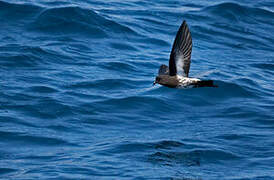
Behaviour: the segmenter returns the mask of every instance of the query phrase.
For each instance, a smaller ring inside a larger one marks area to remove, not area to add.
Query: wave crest
[[[245,6],[235,3],[223,3],[212,6],[206,7],[204,10],[205,12],[210,13],[216,16],[221,17],[232,20],[239,20],[240,17],[245,17],[246,20],[247,16],[249,20],[260,17],[269,18],[273,19],[274,17],[274,13],[268,10],[260,8],[256,8]]]
[[[72,6],[68,7],[61,7],[46,9],[39,14],[35,20],[31,25],[31,29],[42,32],[52,33],[59,34],[87,34],[93,37],[102,38],[108,36],[112,33],[134,33],[134,31],[129,28],[114,21],[101,16],[95,12],[91,10],[81,8],[79,7]]]

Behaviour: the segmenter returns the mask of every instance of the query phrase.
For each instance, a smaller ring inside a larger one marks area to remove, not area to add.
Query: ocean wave
[[[123,153],[134,152],[143,151],[141,152],[150,151],[156,149],[169,149],[181,147],[185,145],[184,143],[178,141],[166,140],[162,140],[164,141],[154,142],[125,142],[116,146],[111,151],[114,153],[122,152]]]
[[[102,16],[97,13],[91,9],[85,9],[79,6],[66,6],[54,7],[48,8],[36,5],[24,3],[11,3],[0,1],[0,16],[3,20],[7,19],[15,21],[23,20],[24,24],[23,28],[27,28],[28,31],[32,31],[37,32],[55,35],[74,34],[81,36],[85,35],[89,37],[96,38],[100,38],[113,37],[114,34],[119,34],[136,35],[136,32],[130,28],[115,21],[111,19]]]
[[[241,158],[240,157],[230,152],[227,152],[223,150],[192,150],[183,152],[179,152],[178,150],[176,151],[159,151],[152,154],[148,156],[148,161],[152,163],[161,164],[167,166],[174,166],[180,164],[187,166],[200,166],[204,163],[213,163],[220,162],[228,160],[238,160]]]
[[[136,86],[136,81],[135,81],[128,79],[100,79],[102,80],[97,79],[99,80],[83,81],[77,82],[68,86],[67,88],[78,89],[90,89],[99,88],[102,90],[109,90],[109,85],[110,86],[112,90],[117,89],[122,89],[120,88],[126,89],[124,88],[129,89]],[[106,86],[107,84],[108,86]]]
[[[73,107],[65,104],[65,103],[60,102],[56,99],[51,98],[47,97],[41,98],[43,97],[39,97],[39,93],[30,92],[31,95],[26,95],[20,94],[26,99],[20,103],[15,104],[15,103],[5,105],[1,106],[6,109],[6,108],[13,112],[19,113],[20,114],[25,117],[39,118],[48,119],[57,119],[61,117],[69,116],[74,114]],[[19,101],[20,93],[17,93],[15,97],[14,95],[12,99],[14,101]],[[56,112],[54,114],[50,113],[52,112]]]
[[[29,27],[32,30],[48,33],[61,34],[71,34],[69,33],[80,35],[86,34],[87,35],[94,38],[100,38],[109,37],[113,34],[118,33],[125,33],[131,35],[136,33],[133,30],[126,26],[120,24],[112,20],[106,19],[106,18],[91,10],[75,6],[71,6],[67,7],[61,7],[46,9],[41,12],[34,21]]]
[[[241,4],[233,3],[221,3],[216,5],[207,6],[202,9],[198,11],[187,11],[184,17],[187,19],[193,19],[195,22],[198,18],[200,22],[196,25],[195,23],[190,27],[194,29],[192,32],[195,37],[202,38],[206,40],[214,41],[218,41],[218,43],[225,43],[231,47],[233,46],[239,48],[247,46],[247,48],[253,48],[260,49],[264,48],[273,49],[273,47],[269,45],[269,41],[273,41],[268,37],[271,30],[270,25],[274,25],[271,20],[274,18],[274,12],[258,7],[256,8]],[[259,29],[255,26],[264,26],[264,29]],[[253,44],[258,44],[254,48]]]
[[[274,63],[269,63],[271,62],[267,63],[254,63],[250,65],[263,71],[269,70],[268,71],[269,73],[273,75],[274,71],[273,73],[274,67]]]
[[[232,180],[273,180],[274,176],[264,176],[250,175],[244,175],[246,176],[242,175],[244,177],[234,178],[236,177],[231,178],[227,178],[225,179]]]
[[[35,85],[30,87],[27,89],[28,92],[33,93],[40,93],[44,94],[42,93],[48,94],[60,92],[59,91],[57,88],[51,87],[47,85],[48,86],[42,85]]]
[[[219,4],[207,7],[204,9],[203,10],[204,12],[209,13],[217,17],[219,17],[231,20],[233,21],[246,20],[252,21],[252,19],[257,19],[260,17],[264,17],[265,21],[267,19],[273,19],[274,17],[274,12],[269,11],[265,9],[259,8],[250,7],[248,6],[235,3],[223,3]],[[262,20],[264,19],[259,19]]]
[[[28,3],[13,3],[4,1],[0,1],[0,17],[4,17],[7,16],[11,18],[11,19],[8,20],[14,20],[17,18],[23,19],[24,18],[29,17],[36,14],[37,13],[42,10],[42,7]]]
[[[17,143],[33,145],[46,146],[56,146],[71,145],[75,145],[75,144],[67,142],[67,141],[60,139],[51,137],[35,136],[31,135],[27,135],[23,133],[15,132],[8,132],[0,131],[1,138],[1,142],[4,142],[6,138],[7,139],[9,140],[9,143],[14,143],[19,144]],[[42,142],[44,143],[41,143]]]
[[[122,62],[112,61],[114,62],[109,62],[99,63],[98,65],[103,68],[107,70],[119,72],[123,73],[127,73],[132,72],[130,73],[137,72],[137,68],[136,65],[134,65],[130,63],[125,61],[126,62]]]
[[[0,52],[1,52],[0,56],[1,60],[0,65],[1,63],[2,67],[8,68],[12,67],[21,68],[27,68],[40,67],[48,65],[52,63],[62,63],[66,60],[71,58],[67,56],[63,55],[52,50],[47,49],[41,46],[22,45],[18,44],[5,44],[7,45],[0,46]],[[51,60],[54,59],[54,61]]]
[[[274,17],[274,12],[272,12],[262,8],[258,8],[250,7],[245,5],[234,3],[223,3],[215,5],[208,6],[198,11],[190,11],[185,14],[185,18],[195,20],[199,19],[199,23],[191,26],[193,36],[199,39],[203,39],[207,41],[228,46],[229,48],[254,49],[258,50],[265,49],[274,49],[270,42],[274,41],[269,37],[271,30],[272,21],[271,21]],[[265,27],[263,28],[256,28],[256,26]]]
[[[133,46],[129,44],[128,45],[125,41],[125,43],[112,42],[111,41],[110,46],[115,49],[119,50],[123,51],[121,50],[130,51],[137,51],[137,49]]]
[[[3,177],[4,176],[7,174],[12,173],[16,171],[17,171],[17,169],[9,168],[0,168],[0,173]],[[5,178],[8,178],[8,174],[7,177]]]
[[[2,60],[0,64],[1,64],[2,67],[31,67],[35,67],[39,61],[40,60],[36,57],[32,55],[12,55],[2,54],[2,56],[0,56],[1,60]]]
[[[107,107],[106,110],[110,110],[114,108],[120,107],[120,110],[118,111],[131,110],[136,113],[141,110],[138,108],[140,107],[147,109],[162,110],[167,110],[172,108],[163,100],[159,98],[155,97],[143,96],[137,95],[133,96],[129,96],[125,95],[125,97],[116,97],[120,95],[118,94],[111,94],[113,95],[108,95],[109,99],[103,100],[98,102],[98,103],[103,104]],[[157,107],[158,108],[151,106],[154,104],[161,104],[161,106]]]

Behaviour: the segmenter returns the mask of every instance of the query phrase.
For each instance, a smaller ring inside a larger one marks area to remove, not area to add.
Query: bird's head
[[[177,76],[162,75],[158,75],[155,79],[155,80],[153,84],[153,85],[158,84],[170,87],[175,87],[177,86],[179,82],[178,81]]]
[[[169,79],[170,79],[168,75],[159,75],[157,76],[156,76],[155,80],[153,84],[153,85],[158,84],[164,85],[167,84]]]
[[[161,77],[159,76],[158,75],[155,79],[155,82],[154,80],[153,85],[157,84],[158,82],[158,85],[161,81]]]

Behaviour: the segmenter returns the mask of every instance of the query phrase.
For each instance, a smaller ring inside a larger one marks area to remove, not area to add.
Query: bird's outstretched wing
[[[171,76],[180,75],[186,77],[188,77],[190,66],[191,61],[192,43],[192,39],[189,28],[188,27],[185,20],[183,22],[178,31],[175,39],[173,45],[172,50],[170,55],[169,66],[169,75]]]

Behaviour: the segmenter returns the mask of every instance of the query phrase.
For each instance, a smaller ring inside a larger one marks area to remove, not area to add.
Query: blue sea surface
[[[0,179],[147,179],[206,180],[269,180],[274,178],[274,0],[251,1],[243,0],[186,1],[174,0],[169,1],[163,0],[140,1],[136,0],[69,0],[0,0]],[[168,64],[169,55],[175,35],[183,20],[186,20],[192,34],[193,46],[190,77],[214,80],[219,87],[215,88],[174,89],[152,84],[161,64]]]

